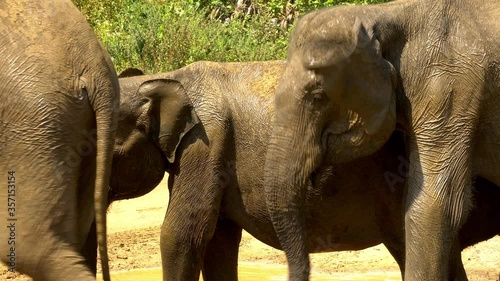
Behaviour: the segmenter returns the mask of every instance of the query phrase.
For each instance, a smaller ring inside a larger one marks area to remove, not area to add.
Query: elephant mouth
[[[354,112],[350,111],[346,119],[335,127],[330,127],[323,132],[321,142],[325,157],[325,164],[329,165],[334,164],[348,162],[354,159],[365,155],[366,144],[373,138],[366,133],[363,124],[364,123],[360,116]]]

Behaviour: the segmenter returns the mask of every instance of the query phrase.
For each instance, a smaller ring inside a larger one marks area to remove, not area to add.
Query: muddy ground
[[[108,219],[110,267],[113,272],[150,268],[154,268],[158,272],[161,265],[159,249],[159,238],[160,228],[165,212],[168,192],[165,181],[152,192],[140,198],[116,202],[110,208]],[[313,276],[322,277],[321,280],[366,280],[374,275],[385,276],[369,280],[400,280],[398,267],[384,246],[380,245],[362,251],[338,252],[312,255]],[[257,280],[272,280],[265,276],[275,267],[281,270],[282,277],[273,280],[286,280],[285,258],[282,252],[269,247],[244,232],[240,247],[239,262],[245,266],[245,272],[252,271],[257,271],[262,274]],[[499,281],[500,267],[500,235],[494,238],[469,248],[462,253],[462,258],[470,280]],[[7,272],[5,266],[0,269],[0,280],[30,280],[29,278]],[[161,280],[144,275],[137,280]],[[242,280],[255,280],[241,275]]]

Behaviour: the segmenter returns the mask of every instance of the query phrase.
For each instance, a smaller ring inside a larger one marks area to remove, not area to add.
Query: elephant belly
[[[364,249],[384,242],[383,235],[394,236],[398,235],[397,230],[403,228],[397,219],[400,214],[401,202],[399,193],[394,193],[368,186],[361,185],[357,188],[345,187],[330,195],[322,189],[316,190],[308,195],[308,202],[306,212],[306,226],[309,248],[311,253],[334,251],[355,250]],[[240,188],[229,188],[225,195],[223,211],[225,217],[236,222],[244,229],[258,240],[277,249],[281,248],[268,213],[262,186],[256,183],[252,189]]]
[[[280,249],[280,245],[274,230],[267,208],[263,191],[263,186],[260,184],[255,184],[251,189],[232,187],[228,188],[224,196],[222,212],[225,218],[227,218],[235,222],[254,237],[264,243],[275,248]]]
[[[360,250],[379,244],[383,242],[380,229],[379,223],[374,206],[371,203],[364,200],[357,200],[359,196],[345,197],[341,194],[336,197],[324,199],[314,204],[314,208],[308,208],[306,215],[306,228],[310,252],[314,253],[331,251]]]
[[[311,253],[351,250],[359,250],[374,246],[383,242],[379,221],[373,208],[363,204],[361,201],[359,205],[354,204],[349,200],[346,202],[334,202],[339,200],[325,200],[316,207],[307,209],[306,214],[306,226],[309,248]],[[232,217],[239,225],[253,236],[262,242],[277,249],[281,248],[266,208],[264,198],[261,200],[253,201],[254,206],[261,206],[258,210],[248,207],[241,206],[244,211]]]

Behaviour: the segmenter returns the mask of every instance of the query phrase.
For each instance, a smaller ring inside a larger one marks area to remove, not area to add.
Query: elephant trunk
[[[266,158],[264,179],[265,183],[266,202],[271,219],[280,244],[286,255],[289,267],[289,280],[308,280],[310,268],[305,229],[304,206],[307,180],[319,163],[321,153],[319,145],[315,145],[314,138],[301,138],[289,136],[305,136],[304,132],[297,132],[289,133],[285,126],[274,126]]]

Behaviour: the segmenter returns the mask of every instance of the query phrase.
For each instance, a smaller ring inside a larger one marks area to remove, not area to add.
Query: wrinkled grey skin
[[[102,261],[104,280],[109,280],[106,240],[106,213],[114,134],[117,123],[119,100],[118,80],[113,65],[85,19],[71,1],[56,0],[38,1],[0,1],[0,98],[0,170],[2,174],[0,185],[0,218],[15,218],[15,221],[6,221],[0,232],[0,259],[13,270],[26,274],[37,280],[95,280],[95,275],[88,266],[96,261],[90,259],[84,248],[87,237],[95,234],[88,233],[95,218]],[[6,232],[7,224],[13,227]]]
[[[199,279],[200,269],[206,281],[236,281],[238,249],[243,229],[270,246],[281,249],[266,206],[263,182],[263,165],[271,131],[274,88],[284,68],[283,62],[225,63],[198,62],[181,69],[167,73],[120,79],[121,95],[120,120],[116,137],[110,200],[123,199],[140,196],[151,190],[161,181],[165,168],[169,173],[170,204],[162,228],[161,241],[163,280],[190,281]],[[305,209],[308,250],[312,252],[322,252],[346,250],[357,250],[384,243],[404,272],[404,242],[402,201],[407,170],[403,135],[395,132],[390,140],[376,153],[349,163],[322,166],[307,182]],[[500,194],[491,183],[478,178],[475,199],[479,205],[461,231],[461,249],[500,233],[500,225],[491,222],[500,220],[500,211],[496,207],[500,200]],[[462,263],[452,264],[450,270],[463,270]],[[122,76],[135,72],[127,70]]]
[[[449,276],[449,260],[460,259],[457,234],[472,207],[471,182],[476,175],[500,185],[500,26],[498,22],[500,6],[496,0],[408,0],[379,5],[337,7],[311,12],[299,20],[290,40],[286,68],[277,87],[275,100],[276,112],[270,144],[266,159],[265,180],[267,202],[279,240],[286,253],[291,281],[308,280],[309,264],[303,205],[307,179],[325,162],[340,163],[371,154],[383,145],[396,128],[408,136],[408,150],[412,171],[409,176],[405,210],[406,262],[405,280],[466,280],[465,271]]]

